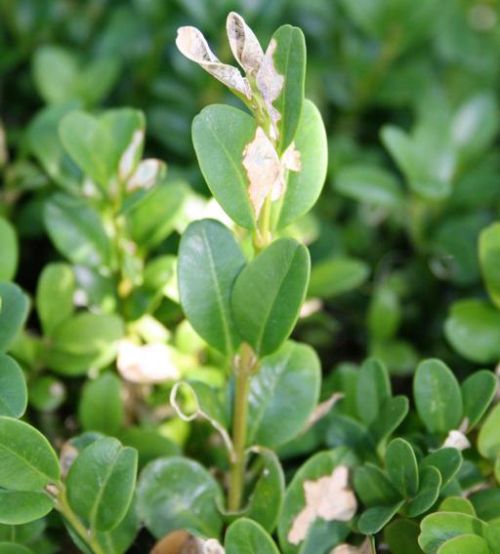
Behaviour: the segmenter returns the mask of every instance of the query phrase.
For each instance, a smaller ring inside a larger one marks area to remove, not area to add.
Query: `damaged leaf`
[[[142,189],[147,190],[153,187],[166,173],[166,166],[164,162],[156,159],[147,159],[140,162],[136,169],[127,182],[127,191],[130,192]]]
[[[256,36],[240,15],[235,12],[231,12],[227,17],[226,26],[227,33],[231,49],[234,56],[240,65],[247,73],[252,75],[256,73],[260,67],[263,59],[264,54],[261,46]]]
[[[249,99],[251,98],[251,90],[248,82],[240,73],[236,67],[221,62],[213,53],[210,49],[206,40],[203,35],[197,28],[190,26],[185,26],[178,29],[176,44],[179,50],[184,56],[198,64],[206,71],[235,92]]]
[[[184,530],[178,530],[170,533],[158,542],[155,545],[149,554],[224,554],[224,549],[216,539],[210,539],[206,540],[198,538]]]

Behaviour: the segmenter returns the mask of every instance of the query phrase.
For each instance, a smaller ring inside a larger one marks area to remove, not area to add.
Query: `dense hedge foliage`
[[[495,369],[500,360],[500,153],[498,146],[500,74],[500,11],[495,2],[464,0],[237,0],[132,0],[128,1],[0,0],[0,554],[70,552],[72,547],[95,554],[149,551],[159,541],[156,552],[179,552],[190,547],[201,553],[235,553],[370,554],[382,546],[394,554],[500,553],[500,416]],[[231,51],[247,74],[216,79],[196,65],[191,41],[176,40],[178,27],[197,26],[222,61],[232,64]],[[273,98],[259,56],[256,36],[274,62],[279,90]],[[265,149],[265,161],[281,172],[262,197],[261,167],[252,165]]]

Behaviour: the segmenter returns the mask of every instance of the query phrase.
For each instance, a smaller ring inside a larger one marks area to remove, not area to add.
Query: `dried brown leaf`
[[[231,12],[227,17],[226,26],[227,33],[231,49],[235,58],[244,70],[249,74],[256,74],[260,67],[263,59],[264,54],[261,46],[256,36],[240,15],[235,12]]]

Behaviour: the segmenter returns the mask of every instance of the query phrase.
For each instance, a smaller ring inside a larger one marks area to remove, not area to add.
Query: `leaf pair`
[[[246,341],[260,357],[277,350],[290,334],[299,314],[300,307],[304,299],[309,277],[310,263],[307,249],[292,239],[278,239],[248,264],[230,231],[217,221],[203,220],[191,224],[186,230],[180,244],[178,273],[181,304],[187,317],[194,328],[210,345],[227,355],[233,354],[242,340]]]

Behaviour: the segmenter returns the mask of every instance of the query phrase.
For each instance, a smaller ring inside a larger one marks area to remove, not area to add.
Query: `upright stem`
[[[255,359],[254,354],[250,347],[243,342],[235,371],[236,385],[233,414],[233,428],[232,426],[234,455],[231,461],[228,505],[229,511],[236,511],[240,509],[244,486],[246,433],[247,427],[248,405],[248,397],[251,377],[255,364]]]

